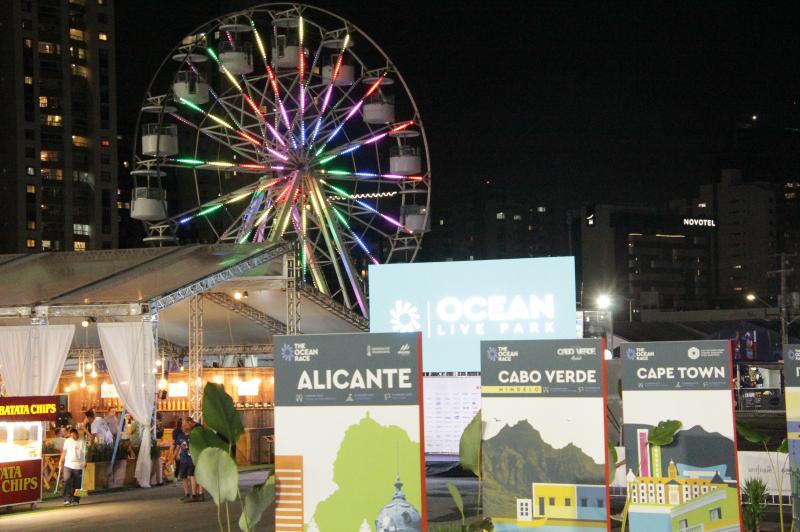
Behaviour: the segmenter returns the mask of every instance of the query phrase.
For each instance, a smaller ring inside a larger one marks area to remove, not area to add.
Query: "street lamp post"
[[[781,301],[779,303],[779,315],[781,339],[781,350],[788,342],[788,319],[786,306],[784,297],[781,297]],[[754,293],[748,293],[745,297],[747,301],[752,302],[758,301],[769,307],[772,305]]]
[[[609,358],[613,358],[614,349],[613,342],[614,335],[613,334],[613,322],[614,318],[613,313],[613,301],[611,296],[607,294],[602,294],[597,297],[596,302],[598,309],[605,310],[610,314],[609,325],[609,331],[607,341],[608,349],[611,355]]]

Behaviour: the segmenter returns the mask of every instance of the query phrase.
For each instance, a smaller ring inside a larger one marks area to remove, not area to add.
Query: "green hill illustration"
[[[373,532],[375,521],[384,506],[390,503],[395,493],[395,484],[398,474],[404,483],[403,488],[407,501],[417,509],[421,509],[421,492],[418,480],[420,473],[420,445],[410,439],[405,429],[398,426],[384,426],[375,421],[367,414],[359,423],[348,427],[334,463],[334,481],[339,489],[317,505],[312,517],[321,532],[358,531],[365,519]]]
[[[605,470],[604,465],[596,463],[578,447],[569,444],[560,449],[556,449],[543,440],[539,432],[524,420],[513,426],[506,425],[493,437],[483,443],[484,508],[487,516],[499,517],[516,515],[516,498],[531,498],[532,482],[545,482],[579,484],[605,484]]]

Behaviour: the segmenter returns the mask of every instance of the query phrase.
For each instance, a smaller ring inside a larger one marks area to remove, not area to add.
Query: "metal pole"
[[[202,405],[202,381],[203,367],[201,355],[203,346],[203,307],[202,303],[203,297],[202,293],[189,298],[190,311],[190,327],[188,361],[189,365],[189,412],[195,419],[199,419]]]
[[[785,253],[781,253],[780,281],[781,285],[780,292],[780,314],[781,336],[781,349],[788,344],[787,317],[786,279],[786,274],[787,272],[785,260]]]

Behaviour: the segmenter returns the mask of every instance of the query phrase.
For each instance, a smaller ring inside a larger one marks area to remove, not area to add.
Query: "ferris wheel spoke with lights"
[[[401,74],[375,42],[348,21],[329,12],[300,4],[267,4],[211,20],[183,39],[167,58],[152,81],[138,118],[142,135],[134,154],[132,217],[144,221],[148,235],[145,241],[160,245],[187,237],[234,243],[266,243],[297,239],[303,280],[354,310],[367,315],[365,280],[367,264],[415,260],[424,234],[429,229],[430,165],[426,134],[415,102]],[[191,189],[192,202],[167,208],[167,189],[173,181],[181,192]]]

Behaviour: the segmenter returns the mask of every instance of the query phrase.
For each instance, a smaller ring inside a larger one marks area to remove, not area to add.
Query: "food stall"
[[[24,397],[0,397],[0,507],[5,507],[29,503],[32,507],[42,499],[42,443],[44,427],[43,422],[56,421],[58,397],[54,396],[28,396]]]
[[[221,384],[232,398],[245,428],[245,433],[237,443],[237,461],[242,465],[271,463],[272,455],[274,383],[273,367],[247,367],[243,368],[205,368],[203,372],[204,383],[209,382]],[[93,376],[86,375],[76,376],[74,372],[65,372],[60,379],[58,391],[69,396],[70,413],[76,422],[83,421],[87,409],[93,409],[97,415],[104,416],[111,407],[120,412],[123,406],[104,367],[98,364]],[[155,375],[159,392],[156,408],[165,429],[161,441],[162,445],[167,446],[172,442],[172,431],[178,420],[188,415],[189,401],[188,373],[184,371],[166,372]]]

